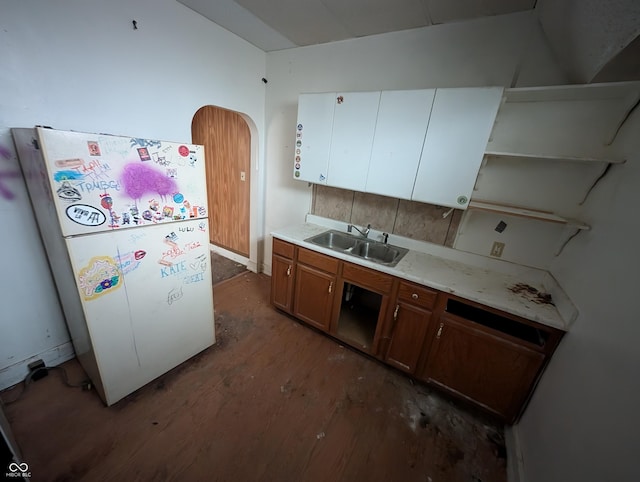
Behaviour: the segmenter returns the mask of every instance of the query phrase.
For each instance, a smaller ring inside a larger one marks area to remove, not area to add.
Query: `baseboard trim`
[[[524,463],[518,433],[518,428],[516,424],[515,426],[507,426],[504,431],[506,451],[507,451],[507,478],[508,482],[526,482],[524,474]]]
[[[31,356],[26,359],[4,368],[0,370],[0,390],[10,387],[19,383],[29,374],[28,364],[35,360],[42,359],[46,366],[57,366],[75,357],[75,352],[71,340],[62,344],[37,354]]]
[[[246,257],[221,247],[209,243],[210,251],[214,252],[226,258],[241,264],[248,267],[248,265],[252,263],[250,259]]]

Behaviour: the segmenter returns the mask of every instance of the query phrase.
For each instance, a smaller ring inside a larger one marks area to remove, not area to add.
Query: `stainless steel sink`
[[[409,250],[407,249],[391,245],[365,238],[355,236],[335,230],[330,230],[306,239],[305,241],[339,252],[371,261],[375,263],[387,266],[395,266]]]
[[[356,246],[359,240],[353,236],[337,231],[328,231],[305,240],[330,249],[341,251],[348,250]]]

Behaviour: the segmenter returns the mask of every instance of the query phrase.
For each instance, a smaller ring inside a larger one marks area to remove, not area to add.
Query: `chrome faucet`
[[[370,231],[371,225],[372,224],[368,224],[367,227],[362,230],[359,229],[359,228],[352,224],[348,224],[347,227],[347,232],[351,233],[353,228],[354,229],[364,237],[367,238]]]

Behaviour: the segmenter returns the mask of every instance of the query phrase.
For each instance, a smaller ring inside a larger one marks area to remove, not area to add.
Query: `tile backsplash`
[[[319,185],[314,185],[313,191],[312,214],[361,226],[371,225],[373,229],[432,243],[452,247],[459,226],[463,211],[455,209],[447,216],[443,218],[443,214],[448,212],[451,208],[392,198]]]

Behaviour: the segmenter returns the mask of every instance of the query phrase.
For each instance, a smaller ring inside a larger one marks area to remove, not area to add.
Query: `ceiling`
[[[640,0],[616,0],[610,3],[599,0],[178,0],[179,2],[266,52],[319,44],[478,18],[534,10],[552,50],[572,81],[582,83],[627,80],[640,80]]]
[[[534,8],[537,0],[177,0],[181,3],[251,43],[265,52],[318,44],[445,23],[530,10]]]

